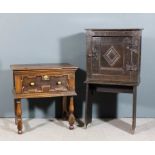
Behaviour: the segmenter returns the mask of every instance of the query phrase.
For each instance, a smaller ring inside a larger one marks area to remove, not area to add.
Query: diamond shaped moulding
[[[103,56],[110,66],[114,66],[118,60],[119,60],[121,56],[120,55],[117,51],[112,45],[104,54]]]

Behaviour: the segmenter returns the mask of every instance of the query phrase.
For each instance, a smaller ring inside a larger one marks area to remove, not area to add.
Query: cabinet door
[[[92,51],[91,58],[91,71],[93,78],[105,80],[103,81],[117,81],[134,82],[137,80],[136,77],[139,64],[139,52],[138,54],[139,48],[139,40],[135,38],[132,36],[128,37],[122,36],[107,36],[103,37],[92,37],[92,48],[91,53]]]

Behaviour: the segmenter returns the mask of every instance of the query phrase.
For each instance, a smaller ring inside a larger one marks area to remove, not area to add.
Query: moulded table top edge
[[[79,68],[75,66],[67,63],[41,63],[39,64],[16,64],[10,65],[10,68],[13,70],[41,70],[46,69],[44,70],[49,69],[75,69],[75,70]]]

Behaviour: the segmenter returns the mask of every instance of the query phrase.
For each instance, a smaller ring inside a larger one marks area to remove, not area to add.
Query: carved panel
[[[105,52],[103,56],[110,66],[112,66],[118,61],[121,56],[120,55],[117,51],[112,45],[107,51],[108,52]]]
[[[44,92],[61,91],[67,91],[68,89],[68,76],[64,75],[65,76],[51,76],[45,75],[43,76],[37,76],[33,77],[29,76],[23,76],[22,85],[22,90],[24,93],[33,92]]]
[[[92,69],[93,73],[97,73],[99,70],[98,71],[99,67],[98,69],[99,64],[99,60],[100,52],[99,54],[100,50],[100,38],[98,37],[93,37],[92,52]]]
[[[126,64],[126,70],[131,71],[137,71],[138,67],[137,65],[138,63],[138,57],[139,51],[138,46],[139,48],[139,42],[138,38],[134,37],[133,37],[131,41],[132,42],[129,42],[126,48],[127,48],[128,51],[129,49],[130,55],[130,62]]]
[[[124,63],[123,63],[125,60],[125,54],[123,53],[124,47],[123,43],[122,45],[123,39],[125,37],[101,37],[101,47],[100,51],[101,55],[99,63],[100,73],[106,73],[109,69],[110,73],[113,69],[115,73],[116,72],[118,71],[120,75],[120,71],[123,71],[124,69]]]

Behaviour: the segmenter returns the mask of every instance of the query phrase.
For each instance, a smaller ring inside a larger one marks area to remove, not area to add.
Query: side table
[[[69,124],[69,128],[72,129],[74,128],[75,117],[74,116],[74,101],[73,96],[77,95],[76,94],[75,89],[75,72],[78,68],[74,66],[69,64],[19,64],[17,65],[11,65],[11,68],[13,72],[13,92],[14,96],[15,114],[15,124],[17,125],[18,133],[19,134],[23,133],[22,132],[23,125],[22,120],[22,106],[21,99],[26,98],[32,98],[53,97],[62,97],[63,109],[63,113],[64,113],[69,116],[68,117]],[[70,98],[69,109],[69,113],[68,113],[66,105],[67,100],[67,96],[71,97]]]

